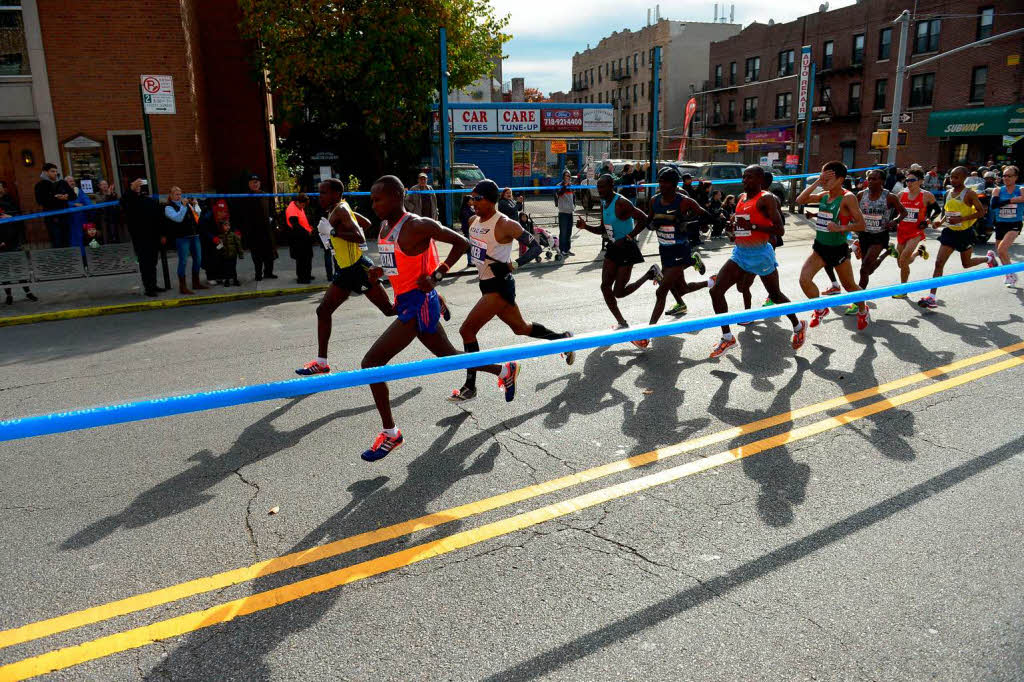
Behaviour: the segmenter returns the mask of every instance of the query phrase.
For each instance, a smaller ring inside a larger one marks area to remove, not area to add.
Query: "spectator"
[[[923,189],[935,193],[943,188],[942,179],[939,175],[938,170],[938,166],[932,166],[925,176],[922,185]]]
[[[70,246],[82,247],[87,240],[84,231],[86,223],[91,223],[90,216],[91,211],[81,210],[71,214],[68,219],[70,230]],[[75,179],[71,175],[67,175],[64,179],[69,191],[68,208],[74,208],[91,206],[92,202],[88,194],[80,190]]]
[[[299,193],[293,201],[286,207],[286,219],[288,230],[291,257],[295,260],[297,280],[299,284],[307,284],[312,281],[313,231],[305,211],[308,204],[308,196],[304,193]]]
[[[428,183],[428,175],[422,171],[418,176],[416,185],[410,187],[406,195],[405,202],[406,210],[417,215],[431,218],[437,220],[439,215],[436,197],[432,189]]]
[[[693,198],[692,175],[688,173],[683,173],[680,177],[681,185],[680,189],[685,196]]]
[[[145,296],[153,297],[166,289],[156,286],[156,263],[160,246],[166,243],[166,239],[161,233],[162,219],[158,202],[144,190],[146,181],[140,178],[133,181],[120,201],[123,217],[135,252],[139,262],[141,279],[143,283]]]
[[[893,193],[898,195],[903,192],[905,188],[905,184],[906,176],[901,172],[897,172],[895,177],[896,179],[894,184],[891,190]]]
[[[977,171],[972,171],[969,177],[965,179],[964,186],[977,192],[985,185],[985,181],[983,177],[981,177]]]
[[[885,189],[891,192],[894,192],[894,187],[897,181],[897,169],[895,165],[889,165],[886,171],[886,176],[883,184]]]
[[[567,169],[562,172],[561,182],[555,194],[555,202],[557,207],[559,230],[559,249],[563,257],[575,255],[571,250],[571,244],[573,224],[573,216],[575,208],[575,199],[574,192],[571,188],[571,174]]]
[[[270,207],[268,199],[261,190],[261,178],[257,175],[251,175],[248,184],[248,193],[253,197],[240,199],[232,206],[231,212],[234,217],[235,227],[241,230],[244,245],[250,250],[253,261],[256,281],[262,281],[263,278],[274,279],[279,278],[273,272],[274,260],[277,256],[270,218]]]
[[[735,213],[736,207],[736,197],[730,194],[726,196],[722,206],[724,217],[729,221]]]
[[[637,191],[635,186],[636,180],[632,164],[625,164],[617,183],[619,193],[630,201],[635,206],[637,202]]]
[[[64,181],[58,179],[57,165],[50,163],[46,163],[34,190],[36,202],[44,211],[66,210],[71,193],[70,189]],[[70,242],[68,220],[65,214],[55,216],[47,216],[44,220],[49,235],[52,248],[63,248],[69,246]]]
[[[114,243],[122,241],[120,226],[121,219],[120,212],[117,206],[108,206],[96,212],[96,219],[105,243]],[[95,203],[118,202],[118,195],[106,180],[100,180],[97,184]]]
[[[164,210],[164,215],[168,222],[168,233],[174,237],[178,258],[177,270],[180,293],[184,295],[195,293],[186,286],[186,265],[190,254],[192,259],[192,281],[193,289],[208,289],[209,287],[201,282],[200,273],[202,254],[198,231],[199,210],[195,198],[182,198],[181,188],[175,186],[171,188]]]
[[[521,208],[514,198],[511,189],[507,187],[502,191],[497,207],[498,211],[512,220],[518,222]]]
[[[0,213],[12,216],[20,214],[20,209],[17,203],[9,192],[9,188],[6,181],[0,180]]]
[[[214,238],[214,247],[219,255],[219,269],[224,286],[241,286],[237,274],[237,261],[244,257],[241,237],[231,230],[230,222],[226,219],[217,223],[220,234]],[[312,257],[312,251],[310,247],[310,268]]]
[[[460,223],[463,234],[468,238],[469,230],[469,223],[473,215],[475,215],[475,211],[469,198],[469,195],[465,195],[462,200],[459,217],[460,217]]]

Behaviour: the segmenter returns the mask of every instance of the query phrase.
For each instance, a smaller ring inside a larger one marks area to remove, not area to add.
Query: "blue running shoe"
[[[513,361],[505,365],[507,372],[506,377],[498,379],[498,387],[504,390],[505,398],[506,402],[510,402],[514,400],[516,389],[516,381],[520,370],[520,366],[518,362]]]
[[[366,450],[361,456],[364,461],[371,462],[375,462],[384,458],[394,450],[401,446],[404,440],[399,430],[397,437],[392,437],[382,431],[377,437],[370,449]]]

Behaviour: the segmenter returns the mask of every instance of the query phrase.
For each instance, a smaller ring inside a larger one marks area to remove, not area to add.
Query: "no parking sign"
[[[141,75],[142,97],[144,113],[148,115],[155,114],[176,114],[176,110],[172,76],[166,75]]]

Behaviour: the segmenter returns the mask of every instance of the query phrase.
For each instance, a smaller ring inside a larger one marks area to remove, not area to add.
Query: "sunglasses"
[[[1016,177],[1016,174],[1014,173],[1003,173],[1002,177]]]
[[[907,177],[907,182],[919,182],[920,180],[919,178],[913,177],[909,177],[908,179]]]

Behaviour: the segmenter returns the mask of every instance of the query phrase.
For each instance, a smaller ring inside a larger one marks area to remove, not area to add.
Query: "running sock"
[[[510,375],[509,366],[507,363],[502,365],[498,378],[503,379]]]
[[[386,428],[381,431],[391,438],[395,438],[399,435],[399,431],[396,425],[396,427],[388,429]]]
[[[794,331],[797,331],[802,327],[803,323],[802,321],[798,320],[793,326]]]
[[[552,340],[564,338],[566,334],[554,332],[539,323],[535,322],[531,324],[530,337],[548,340]]]
[[[726,333],[722,335],[722,339],[726,341],[732,341],[734,337],[732,333],[730,332],[731,333]]]
[[[712,277],[707,280],[707,285],[709,289],[714,287],[715,282],[715,278]]]
[[[466,376],[465,387],[475,390],[476,388],[476,377],[477,371],[474,369],[467,369]],[[471,342],[464,342],[464,349],[466,353],[475,352],[479,351],[480,347],[477,341]]]
[[[327,365],[329,360],[325,357],[317,357],[316,360],[319,364],[323,365]]]
[[[835,288],[840,288],[840,284],[838,281],[834,281],[834,279],[831,283],[832,287]]]

